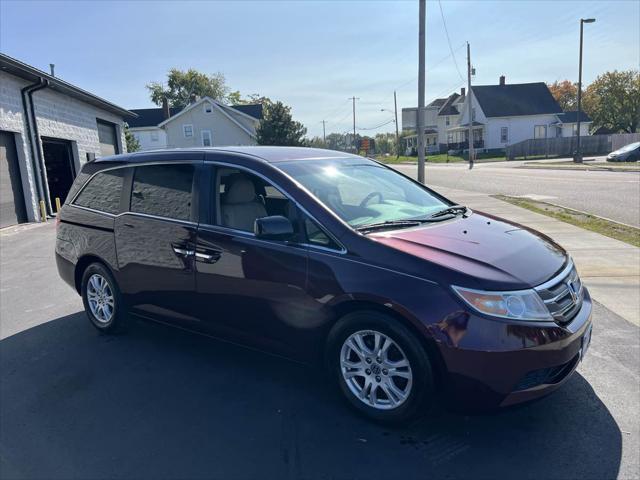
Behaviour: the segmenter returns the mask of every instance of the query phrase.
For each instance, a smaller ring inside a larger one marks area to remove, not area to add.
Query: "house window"
[[[156,142],[159,140],[159,136],[157,131],[151,131],[150,136],[152,142]]]
[[[534,127],[534,137],[535,139],[542,138],[546,138],[547,136],[547,129],[546,125],[537,125],[535,126]]]
[[[453,136],[450,132],[447,136],[447,143],[449,144],[453,143]]]
[[[183,130],[185,139],[186,138],[193,137],[193,126],[189,124],[190,125],[183,125]]]
[[[500,138],[501,143],[507,143],[508,141],[508,127],[501,127],[501,131]]]
[[[208,114],[212,113],[213,109],[213,105],[207,102],[205,102],[204,107],[204,112]]]
[[[449,126],[450,124],[450,117],[448,116],[445,117],[445,122],[446,126]]]
[[[577,124],[573,124],[572,128],[572,132],[573,136],[577,136],[577,132],[578,132],[577,128]]]
[[[472,108],[472,121],[475,121],[476,119],[476,109],[474,108]]]
[[[211,131],[209,130],[202,130],[201,132],[202,144],[205,148],[206,147],[212,146],[212,138]]]

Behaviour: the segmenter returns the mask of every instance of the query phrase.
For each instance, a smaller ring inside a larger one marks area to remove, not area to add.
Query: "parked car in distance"
[[[107,157],[84,165],[58,217],[56,255],[59,273],[82,297],[89,320],[101,333],[121,330],[136,316],[235,341],[326,368],[347,401],[359,411],[378,421],[402,422],[425,411],[440,390],[454,401],[477,408],[492,408],[534,399],[555,390],[569,378],[586,352],[591,336],[591,299],[567,253],[550,239],[522,226],[458,205],[421,184],[374,160],[335,151],[278,147],[237,147],[147,152]]]
[[[636,142],[627,145],[619,149],[612,152],[607,156],[606,160],[609,162],[631,162],[640,160],[640,142]]]

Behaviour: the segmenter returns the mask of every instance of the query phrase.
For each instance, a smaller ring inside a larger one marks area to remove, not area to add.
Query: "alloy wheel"
[[[88,302],[91,312],[98,322],[105,324],[110,322],[113,316],[115,304],[115,299],[111,288],[108,281],[101,274],[92,274],[88,281],[86,290]]]
[[[372,330],[362,330],[351,334],[343,343],[340,354],[340,365],[343,378],[350,391],[361,401],[365,404],[376,409],[385,410],[395,409],[404,403],[410,395],[412,386],[412,372],[409,360],[398,344],[388,336],[380,332]]]

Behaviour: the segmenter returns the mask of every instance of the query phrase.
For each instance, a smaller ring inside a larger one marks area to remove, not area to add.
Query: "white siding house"
[[[250,105],[228,106],[207,97],[195,101],[183,109],[169,109],[166,105],[162,108],[142,109],[134,109],[133,112],[138,114],[138,118],[129,124],[130,130],[137,138],[141,146],[141,150],[187,147],[256,145],[255,133],[259,122],[262,117],[262,105]]]
[[[469,116],[468,103],[471,101],[474,145],[477,150],[501,150],[510,145],[529,139],[576,135],[577,112],[564,112],[555,100],[545,83],[506,84],[505,77],[501,75],[499,85],[473,86],[470,93],[466,96],[463,88],[460,95],[454,93],[446,99],[437,99],[426,107],[430,119],[433,110],[438,109],[435,127],[424,127],[433,130],[426,135],[435,133],[440,151],[468,149]],[[403,130],[415,130],[415,120],[410,123],[411,115],[416,119],[416,109],[407,109],[403,109]],[[588,135],[592,121],[583,111],[581,117],[581,135]],[[416,136],[407,136],[408,149],[414,149]],[[405,123],[405,110],[407,114]]]

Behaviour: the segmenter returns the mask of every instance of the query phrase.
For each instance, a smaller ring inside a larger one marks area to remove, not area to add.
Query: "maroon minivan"
[[[146,152],[108,157],[84,164],[58,217],[56,256],[60,276],[81,294],[89,320],[100,332],[120,331],[134,316],[157,320],[325,367],[348,401],[358,410],[380,421],[402,421],[423,412],[439,390],[474,407],[490,408],[530,400],[552,392],[568,379],[586,352],[591,336],[591,299],[567,253],[549,238],[525,227],[456,204],[391,168],[366,158],[329,150],[275,147],[233,147]]]

